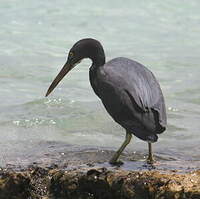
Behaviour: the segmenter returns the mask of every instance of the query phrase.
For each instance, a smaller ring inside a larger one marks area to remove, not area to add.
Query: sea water
[[[115,151],[124,140],[125,132],[107,113],[97,96],[93,92],[89,82],[88,74],[91,60],[84,60],[67,75],[48,98],[44,97],[49,86],[66,61],[68,51],[75,42],[83,38],[95,38],[101,42],[105,50],[107,60],[121,56],[133,59],[147,66],[156,76],[161,86],[165,98],[168,120],[167,131],[160,135],[157,143],[153,145],[153,149],[158,159],[171,160],[181,160],[193,162],[200,160],[200,11],[200,2],[196,0],[167,0],[163,1],[133,0],[112,0],[108,1],[104,0],[98,1],[91,0],[83,1],[62,0],[56,1],[42,0],[44,1],[34,0],[27,1],[21,0],[1,0],[0,13],[0,38],[0,136],[0,162],[1,166],[20,164],[25,163],[47,155],[51,156],[56,149],[58,153],[76,150],[84,151],[89,148],[96,150]],[[147,153],[147,144],[134,137],[125,152],[132,154],[140,154],[144,158]]]

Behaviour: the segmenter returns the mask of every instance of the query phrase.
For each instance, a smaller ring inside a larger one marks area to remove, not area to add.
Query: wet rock
[[[31,198],[38,199],[42,198],[43,199],[47,194],[48,196],[48,191],[50,183],[50,177],[48,172],[50,171],[44,168],[36,167],[37,168],[32,168],[29,173],[30,181],[30,192]]]
[[[0,183],[0,198],[3,199],[27,199],[30,195],[29,189],[30,185],[30,180],[29,176],[26,175],[26,173],[22,173],[4,172],[2,170],[1,174]]]
[[[166,172],[153,170],[151,171],[126,171],[118,169],[119,170],[110,170],[103,168],[96,169],[96,168],[88,169],[63,170],[56,168],[46,168],[34,167],[22,172],[7,171],[5,170],[1,172],[0,183],[0,199],[200,199],[200,171],[196,171],[183,174],[173,171]]]

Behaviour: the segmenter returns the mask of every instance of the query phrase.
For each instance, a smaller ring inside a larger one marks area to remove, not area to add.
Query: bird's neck
[[[103,47],[97,40],[93,40],[89,39],[87,42],[86,47],[86,57],[90,58],[92,61],[92,65],[96,67],[97,68],[103,66],[105,63],[105,55]]]
[[[95,57],[91,58],[92,62],[92,66],[95,68],[97,68],[103,66],[105,63],[105,55],[103,54],[104,55],[100,54],[97,54]]]
[[[97,70],[105,64],[105,55],[103,54],[97,54],[97,56],[96,56],[92,58],[93,57],[89,58],[92,60],[92,66],[90,68],[90,75],[92,75],[91,79],[92,78],[94,78],[96,76]]]

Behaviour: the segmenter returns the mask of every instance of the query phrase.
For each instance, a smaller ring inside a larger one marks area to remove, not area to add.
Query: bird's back
[[[101,99],[106,109],[116,122],[120,124],[125,128],[133,133],[138,137],[144,140],[151,139],[151,135],[155,135],[154,140],[155,142],[157,139],[156,133],[161,133],[165,130],[166,124],[166,113],[164,100],[163,95],[158,82],[150,70],[149,70],[144,66],[137,62],[126,58],[119,57],[111,60],[103,66],[98,68],[96,75],[94,79],[95,83],[91,84],[96,93]]]

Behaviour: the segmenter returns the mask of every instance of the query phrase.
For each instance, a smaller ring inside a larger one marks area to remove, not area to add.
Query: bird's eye
[[[69,56],[71,59],[74,55],[74,53],[72,52],[71,53],[70,51]]]

